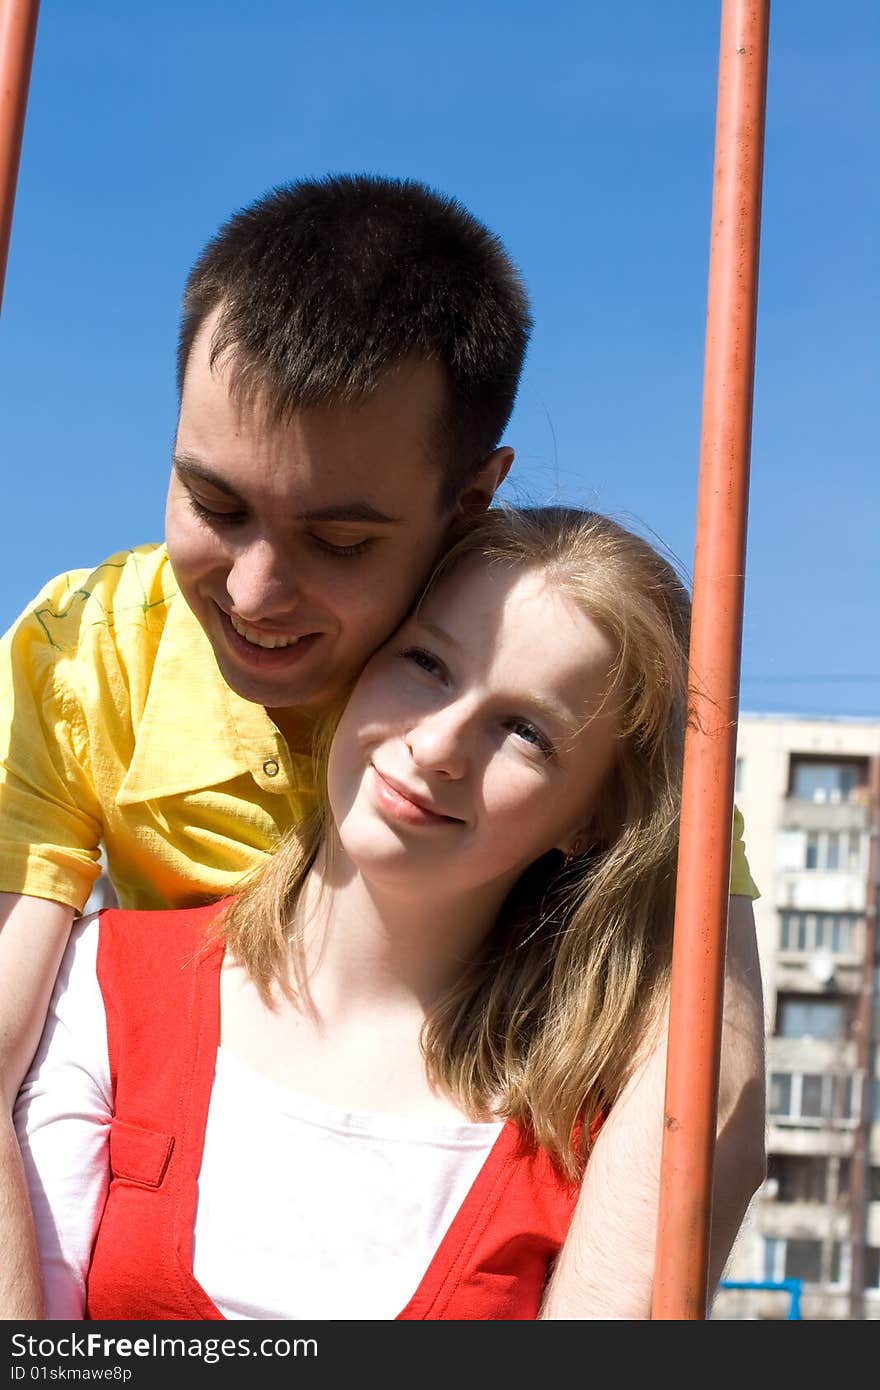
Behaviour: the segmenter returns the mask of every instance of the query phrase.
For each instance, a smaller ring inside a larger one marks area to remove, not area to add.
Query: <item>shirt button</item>
[[[267,759],[263,764],[263,770],[267,777],[273,777],[277,775],[279,771],[279,763],[274,759]]]

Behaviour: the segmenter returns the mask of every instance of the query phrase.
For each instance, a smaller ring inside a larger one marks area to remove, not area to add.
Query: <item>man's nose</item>
[[[302,594],[301,576],[292,548],[283,548],[265,539],[256,539],[238,552],[235,556],[226,581],[227,592],[237,616],[254,622],[291,613],[299,604]]]
[[[414,763],[424,771],[457,779],[465,775],[473,754],[472,746],[473,732],[471,715],[462,703],[456,702],[425,714],[412,725],[406,737],[406,742]]]

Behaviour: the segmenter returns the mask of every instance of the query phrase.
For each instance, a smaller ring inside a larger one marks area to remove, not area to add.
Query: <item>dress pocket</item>
[[[119,1120],[114,1118],[110,1131],[110,1165],[112,1178],[148,1188],[160,1188],[165,1176],[174,1146],[174,1136]]]

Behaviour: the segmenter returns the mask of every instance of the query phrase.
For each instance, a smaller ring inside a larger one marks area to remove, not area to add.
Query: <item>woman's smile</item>
[[[437,825],[464,824],[462,819],[445,813],[433,804],[430,797],[412,791],[386,774],[381,773],[375,764],[371,764],[373,775],[373,791],[377,805],[390,819],[404,822],[410,825]]]

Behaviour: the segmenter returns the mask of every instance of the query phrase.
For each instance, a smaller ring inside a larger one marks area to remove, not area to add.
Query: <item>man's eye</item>
[[[346,544],[334,543],[324,538],[317,536],[313,536],[313,540],[319,549],[331,555],[339,557],[346,557],[358,555],[367,551],[375,542],[374,538],[365,538],[354,543]]]
[[[521,719],[513,719],[508,722],[509,730],[525,742],[537,748],[548,758],[552,757],[554,753],[553,746],[541,731],[528,721]]]
[[[240,510],[223,511],[211,509],[190,493],[188,496],[189,504],[195,515],[209,524],[219,526],[240,524],[245,518],[245,513]]]
[[[422,648],[416,647],[410,647],[400,652],[400,656],[405,660],[412,663],[427,674],[441,678],[445,678],[445,669],[440,661],[429,652]]]

